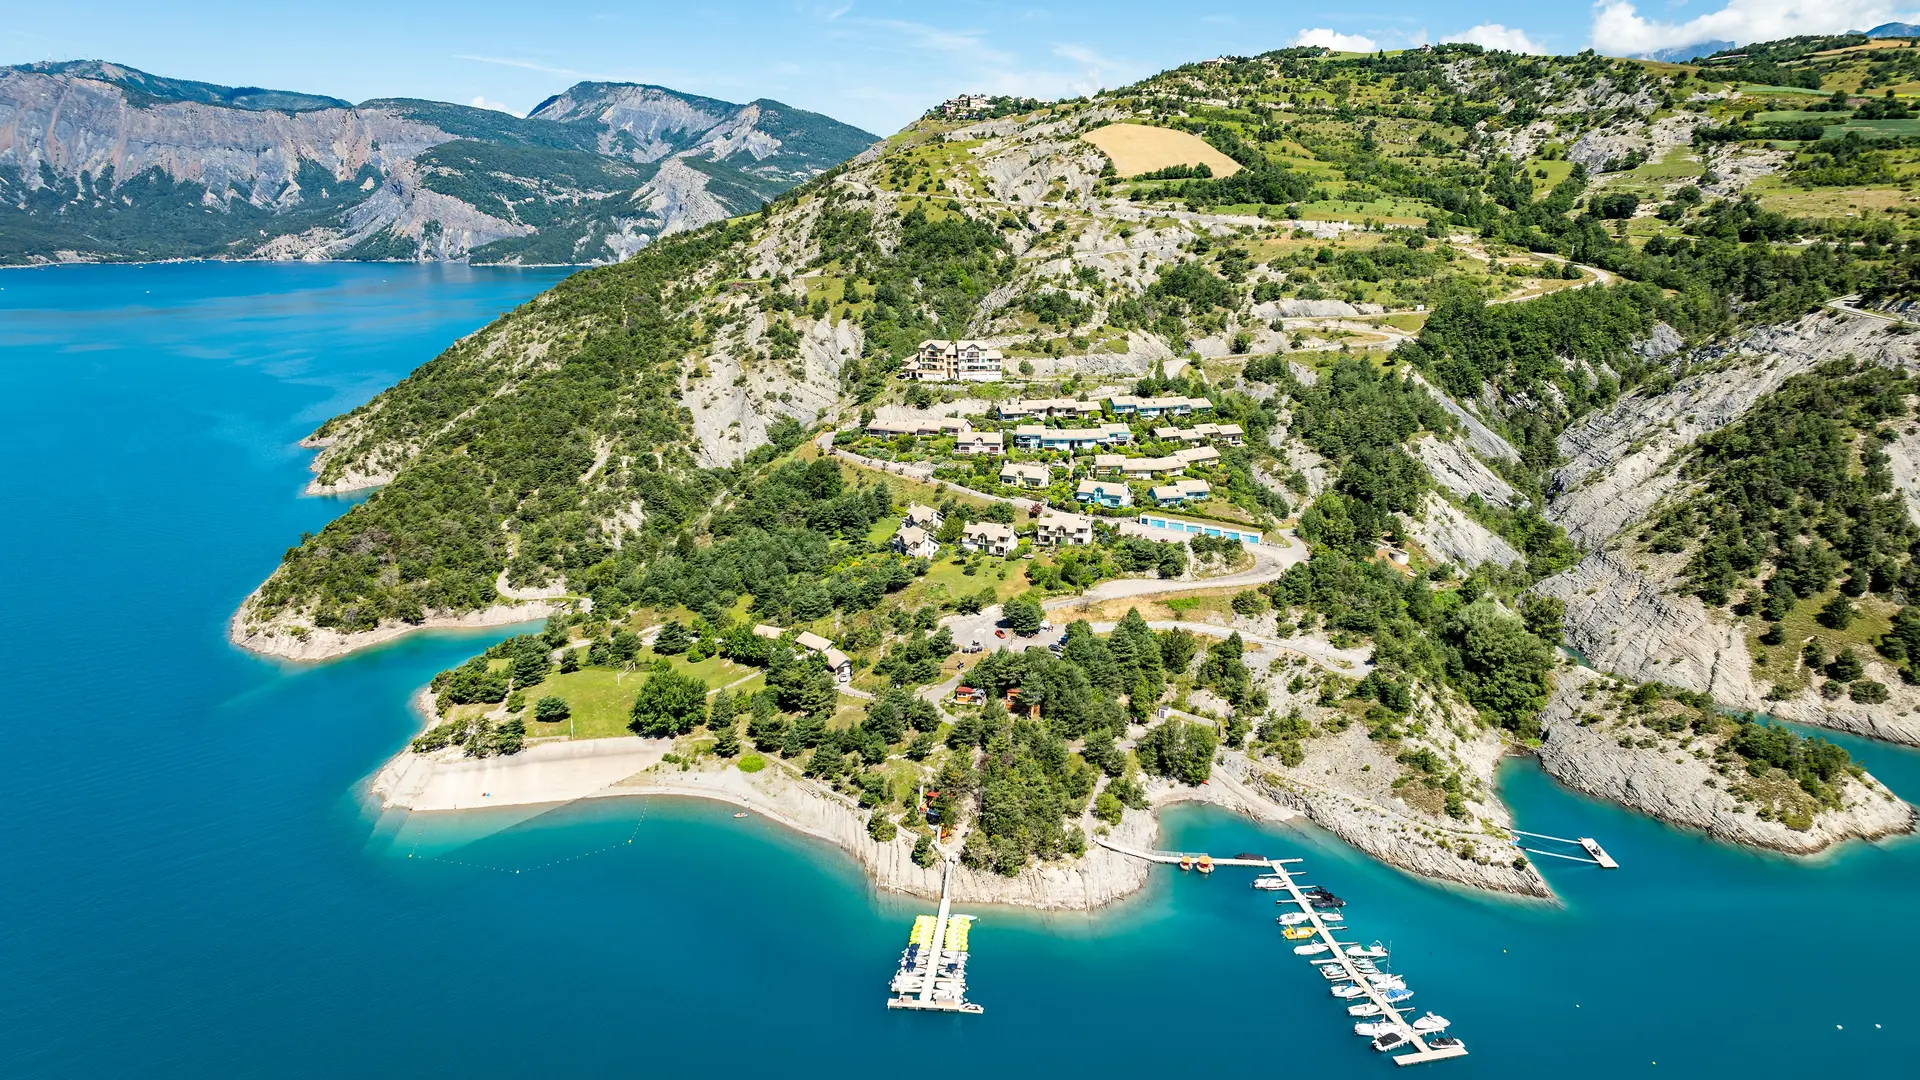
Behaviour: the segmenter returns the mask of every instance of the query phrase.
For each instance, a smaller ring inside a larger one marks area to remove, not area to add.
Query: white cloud
[[[1440,38],[1443,43],[1463,42],[1478,45],[1488,49],[1527,54],[1544,54],[1546,51],[1521,30],[1494,23],[1486,23]]]
[[[913,47],[960,58],[974,63],[1007,66],[1015,60],[1011,54],[985,44],[983,30],[951,30],[906,20],[869,18],[850,18],[844,22],[890,31],[901,36]]]
[[[1884,0],[1828,0],[1814,5],[1803,0],[1727,0],[1724,7],[1680,23],[1642,18],[1633,0],[1600,0],[1596,5],[1590,38],[1596,51],[1610,55],[1632,55],[1708,41],[1729,40],[1742,44],[1805,34],[1820,34],[1867,29],[1889,21],[1914,21],[1915,14],[1903,14]]]
[[[506,113],[510,115],[518,116],[523,115],[502,102],[489,100],[482,95],[476,95],[469,101],[473,107]]]
[[[1377,44],[1373,39],[1363,35],[1338,33],[1326,27],[1300,30],[1292,43],[1297,46],[1314,46],[1323,47],[1339,52],[1372,52],[1377,50]]]

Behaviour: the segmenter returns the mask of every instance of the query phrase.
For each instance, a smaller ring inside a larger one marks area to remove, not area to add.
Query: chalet
[[[1180,460],[1188,467],[1199,465],[1212,465],[1220,463],[1221,456],[1218,450],[1210,446],[1199,446],[1180,449],[1171,456]]]
[[[918,527],[930,531],[938,529],[945,517],[935,508],[912,502],[907,508],[903,520],[904,524]]]
[[[1000,483],[1010,486],[1033,489],[1043,488],[1051,484],[1051,473],[1047,466],[1010,462],[1003,465],[999,475]]]
[[[1194,426],[1192,430],[1217,445],[1240,446],[1244,444],[1244,431],[1239,424],[1232,423],[1202,423]]]
[[[1167,457],[1141,457],[1124,459],[1121,469],[1122,474],[1129,479],[1149,479],[1180,472],[1186,467],[1186,463],[1177,456]]]
[[[1127,456],[1120,454],[1095,454],[1092,471],[1096,475],[1117,475],[1121,474],[1128,460]]]
[[[1183,416],[1198,411],[1211,411],[1212,401],[1202,398],[1190,398],[1181,396],[1143,397],[1120,395],[1108,399],[1107,405],[1117,415],[1134,415],[1149,419],[1165,416]]]
[[[1208,481],[1196,479],[1182,479],[1169,484],[1155,486],[1148,492],[1156,504],[1163,507],[1181,505],[1189,501],[1201,500],[1210,497],[1211,489]]]
[[[752,629],[753,635],[767,640],[779,640],[785,632],[782,628],[766,624],[756,624]]]
[[[1001,456],[1004,452],[1004,438],[1001,432],[986,432],[969,431],[956,436],[955,452],[956,456]]]
[[[1195,444],[1204,441],[1205,436],[1196,428],[1184,428],[1167,426],[1153,428],[1153,435],[1157,440]]]
[[[1048,510],[1036,520],[1035,543],[1048,546],[1083,545],[1093,543],[1093,520],[1084,515]]]
[[[955,688],[953,695],[953,703],[957,705],[963,705],[984,706],[988,696],[984,689],[961,685]]]
[[[1077,485],[1075,492],[1077,500],[1083,503],[1093,503],[1110,508],[1117,509],[1132,505],[1132,491],[1126,484],[1106,481],[1084,480]]]
[[[1005,557],[1013,553],[1017,544],[1013,528],[1008,525],[984,521],[970,523],[962,530],[961,547],[969,551],[976,551],[997,557]]]
[[[968,340],[929,339],[921,342],[914,356],[902,362],[901,377],[918,381],[967,382],[999,381],[1002,377],[1003,356],[999,350],[988,347],[984,342]]]
[[[794,643],[800,647],[821,657],[838,682],[843,685],[850,681],[852,673],[852,663],[848,656],[836,648],[828,639],[807,630],[794,635]],[[786,633],[782,628],[766,624],[756,624],[751,631],[755,636],[769,640],[780,640]]]
[[[834,674],[837,683],[845,685],[850,682],[852,674],[852,663],[848,656],[836,648],[829,647],[819,652],[829,670]]]
[[[921,558],[932,559],[938,554],[939,544],[925,529],[915,526],[907,525],[898,530],[892,540],[893,550],[912,558]]]

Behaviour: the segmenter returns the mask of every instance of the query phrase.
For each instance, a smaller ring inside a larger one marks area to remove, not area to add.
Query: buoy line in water
[[[646,818],[649,807],[648,800],[640,799],[640,812],[628,837],[623,842],[607,845],[587,851],[523,867],[510,867],[440,856],[418,854],[418,848],[425,830],[424,825],[416,829],[413,845],[407,854],[407,859],[510,874],[514,874],[543,869],[614,851],[631,846]]]

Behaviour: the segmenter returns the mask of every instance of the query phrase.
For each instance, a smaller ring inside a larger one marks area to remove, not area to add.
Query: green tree
[[[1449,676],[1473,705],[1490,714],[1499,725],[1529,737],[1539,734],[1537,715],[1549,696],[1548,676],[1554,662],[1551,649],[1527,629],[1521,621],[1499,609],[1491,599],[1482,599],[1459,610],[1446,628]]]
[[[663,655],[677,655],[686,652],[692,642],[692,637],[687,627],[676,620],[663,625],[654,639],[653,648],[656,653]]]
[[[547,695],[538,699],[535,705],[535,717],[542,722],[558,722],[570,718],[570,706],[564,698],[554,695]]]
[[[1009,630],[1018,635],[1029,636],[1037,632],[1043,619],[1042,607],[1032,599],[1020,595],[1006,601],[1003,606],[1003,619]]]
[[[631,729],[644,736],[663,737],[684,734],[699,726],[706,714],[706,685],[704,681],[669,670],[653,674],[640,688],[632,708]]]

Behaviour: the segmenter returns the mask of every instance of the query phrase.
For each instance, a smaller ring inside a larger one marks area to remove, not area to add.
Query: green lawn
[[[1806,669],[1797,663],[1806,638],[1816,638],[1830,657],[1844,648],[1851,648],[1864,660],[1875,656],[1873,643],[1890,629],[1893,606],[1876,598],[1862,598],[1856,605],[1860,613],[1843,632],[1830,629],[1816,622],[1816,614],[1838,591],[1831,590],[1798,603],[1782,622],[1785,641],[1779,646],[1764,646],[1757,639],[1767,625],[1757,617],[1748,619],[1747,642],[1751,656],[1767,656],[1767,665],[1753,667],[1754,677],[1797,691],[1806,685]]]
[[[626,672],[603,668],[588,668],[572,673],[555,673],[527,692],[528,736],[572,735],[579,739],[617,737],[632,734],[627,727],[632,701],[648,676],[647,667],[658,657],[643,649],[637,660],[636,670]],[[701,679],[714,691],[744,677],[748,680],[730,691],[736,695],[753,691],[765,684],[761,671],[716,656],[693,664],[678,656],[669,660],[677,671]],[[563,697],[572,709],[571,719],[550,725],[532,719],[532,703],[547,695]]]
[[[1846,132],[1858,132],[1865,136],[1883,136],[1902,137],[1920,134],[1920,119],[1901,120],[1851,120],[1843,124],[1828,125],[1823,132],[1823,137],[1830,138],[1842,137]]]

